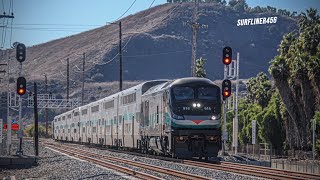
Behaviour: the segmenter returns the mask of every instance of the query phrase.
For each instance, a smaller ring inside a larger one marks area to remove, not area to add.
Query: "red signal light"
[[[229,65],[231,62],[232,61],[228,58],[225,58],[223,62],[224,62],[225,65]]]
[[[230,92],[227,90],[226,89],[223,93],[224,98],[225,97],[229,97],[230,96]]]
[[[231,81],[227,79],[225,79],[222,83],[222,92],[223,100],[225,100],[227,98],[231,96]]]
[[[26,92],[26,79],[23,77],[19,77],[17,80],[17,94],[22,95],[24,95]]]
[[[25,94],[25,90],[22,88],[21,87],[18,91],[19,96],[20,95],[24,95]]]

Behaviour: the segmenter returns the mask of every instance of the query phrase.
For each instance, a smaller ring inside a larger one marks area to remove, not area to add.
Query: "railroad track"
[[[215,164],[203,162],[199,162],[190,160],[183,160],[182,162],[183,164],[188,165],[206,168],[220,170],[242,174],[258,177],[272,179],[297,179],[301,180],[306,179],[320,179],[320,175],[305,173],[290,171],[276,169],[258,166],[248,165],[235,163],[227,162],[220,162],[219,164]]]
[[[279,174],[293,176],[297,178],[295,179],[320,179],[320,174],[313,174],[300,172],[284,170],[277,169],[273,168],[258,166],[242,164],[242,165],[237,163],[227,162],[221,162],[221,165],[228,166],[241,166],[247,168],[249,168],[253,170],[257,170],[265,172],[267,172],[275,174]]]
[[[158,159],[180,163],[193,166],[206,168],[225,171],[232,172],[239,174],[243,174],[258,177],[274,179],[318,179],[320,180],[320,175],[318,174],[313,174],[293,171],[283,170],[273,168],[243,164],[228,162],[221,161],[217,163],[216,161],[210,163],[206,162],[201,162],[193,160],[185,160],[166,157],[152,155],[144,154],[133,152],[129,152],[112,149],[111,151],[125,153],[133,155],[139,155],[144,157]],[[104,148],[99,148],[102,149]]]
[[[93,163],[93,164],[97,164],[104,167],[113,169],[136,177],[142,179],[162,179],[152,175],[137,171],[118,165],[113,164],[112,162],[123,163],[136,167],[172,176],[178,177],[183,179],[198,180],[207,180],[212,179],[207,177],[192,174],[174,170],[162,167],[134,161],[115,157],[111,156],[103,155],[79,149],[64,145],[60,145],[44,144],[48,147],[57,151],[59,151],[71,156],[84,160],[86,160]]]
[[[198,167],[210,169],[219,170],[229,172],[233,172],[239,174],[247,175],[257,177],[272,179],[318,179],[320,180],[320,175],[318,174],[313,174],[293,171],[283,170],[273,168],[258,166],[242,164],[229,162],[224,162],[222,161],[217,163],[217,162],[212,163],[208,162],[203,162],[192,160],[185,160],[159,156],[149,155],[133,152],[129,152],[117,150],[112,149],[111,151],[116,152],[123,153],[140,156],[153,159],[159,159],[173,162],[191,166],[194,167]],[[102,148],[98,149],[104,150],[106,150]]]

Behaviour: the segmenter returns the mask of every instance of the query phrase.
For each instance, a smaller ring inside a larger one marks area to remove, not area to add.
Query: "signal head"
[[[20,43],[16,46],[16,58],[21,64],[24,60],[25,62],[26,56],[26,46],[24,44]]]
[[[232,62],[232,51],[231,47],[226,47],[224,48],[223,49],[223,64],[228,65]]]
[[[23,77],[19,77],[17,80],[17,94],[22,95],[24,95],[26,92],[26,79]]]
[[[222,83],[222,95],[224,100],[229,97],[231,96],[231,81],[227,79],[225,79]]]

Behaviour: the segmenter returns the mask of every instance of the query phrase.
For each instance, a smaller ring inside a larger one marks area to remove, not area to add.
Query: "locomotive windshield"
[[[173,113],[180,116],[185,115],[220,115],[221,102],[220,97],[220,89],[215,86],[177,86],[172,88],[172,109]]]
[[[190,87],[175,87],[174,89],[173,87],[173,92],[175,100],[189,100],[194,99],[194,89]]]

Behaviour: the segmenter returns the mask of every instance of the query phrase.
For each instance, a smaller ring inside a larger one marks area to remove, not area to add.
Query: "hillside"
[[[191,52],[191,43],[192,29],[185,22],[192,20],[193,3],[188,3],[172,3],[157,6],[122,19],[123,46],[132,38],[125,48],[123,54],[124,80],[141,80],[163,78],[173,78],[189,76],[190,72]],[[202,56],[207,59],[207,73],[209,78],[214,80],[222,78],[221,52],[223,47],[227,45],[231,46],[235,52],[240,52],[241,68],[240,77],[247,78],[255,75],[260,71],[267,71],[268,62],[276,55],[277,46],[283,35],[295,29],[296,25],[295,19],[274,14],[257,14],[237,12],[228,7],[212,3],[202,3],[200,7],[199,23],[208,25],[208,29],[199,29],[197,57]],[[66,75],[66,67],[62,62],[66,63],[66,58],[70,59],[70,68],[77,64],[81,69],[82,63],[82,53],[86,53],[87,57],[86,69],[87,78],[95,77],[94,81],[113,81],[118,79],[118,57],[110,63],[103,65],[99,65],[107,62],[118,53],[118,25],[107,25],[102,27],[75,35],[34,46],[28,48],[27,57],[24,67],[29,79],[43,79],[42,74],[47,73],[50,80],[62,80],[60,70]],[[238,19],[256,17],[268,17],[270,16],[278,16],[278,22],[272,25],[236,26]],[[71,73],[71,78],[76,78],[79,74]],[[144,32],[137,34],[132,33]]]
[[[192,21],[193,3],[171,3],[157,6],[121,19],[123,38],[123,77],[123,81],[139,81],[153,79],[171,79],[190,76],[192,30],[186,21]],[[256,13],[238,12],[227,6],[213,3],[201,3],[199,10],[199,23],[208,25],[208,28],[200,28],[198,35],[198,42],[197,57],[203,57],[207,59],[206,64],[207,78],[214,80],[221,80],[223,76],[223,66],[221,62],[223,46],[231,46],[236,57],[236,52],[240,52],[240,78],[244,79],[254,76],[261,71],[267,72],[269,62],[277,53],[277,48],[284,34],[292,31],[297,28],[296,20],[290,17],[271,13]],[[27,83],[35,80],[40,83],[40,92],[43,91],[44,73],[48,75],[49,91],[57,95],[66,96],[66,59],[70,58],[70,97],[79,97],[81,90],[81,73],[77,72],[82,68],[82,53],[86,54],[86,102],[117,91],[117,87],[111,90],[101,92],[98,87],[105,87],[110,83],[119,80],[119,71],[118,42],[118,35],[119,29],[118,25],[107,25],[102,27],[71,36],[27,48],[27,59],[23,64],[23,73],[27,78]],[[275,24],[248,26],[237,26],[237,20],[245,18],[266,17],[277,16],[279,21]],[[13,60],[16,53],[12,50],[0,54],[0,62],[7,59],[9,53]],[[12,73],[16,76],[12,80],[12,84],[18,75],[17,69],[18,63],[14,59],[10,64],[16,68]],[[30,83],[27,89],[33,91]]]

